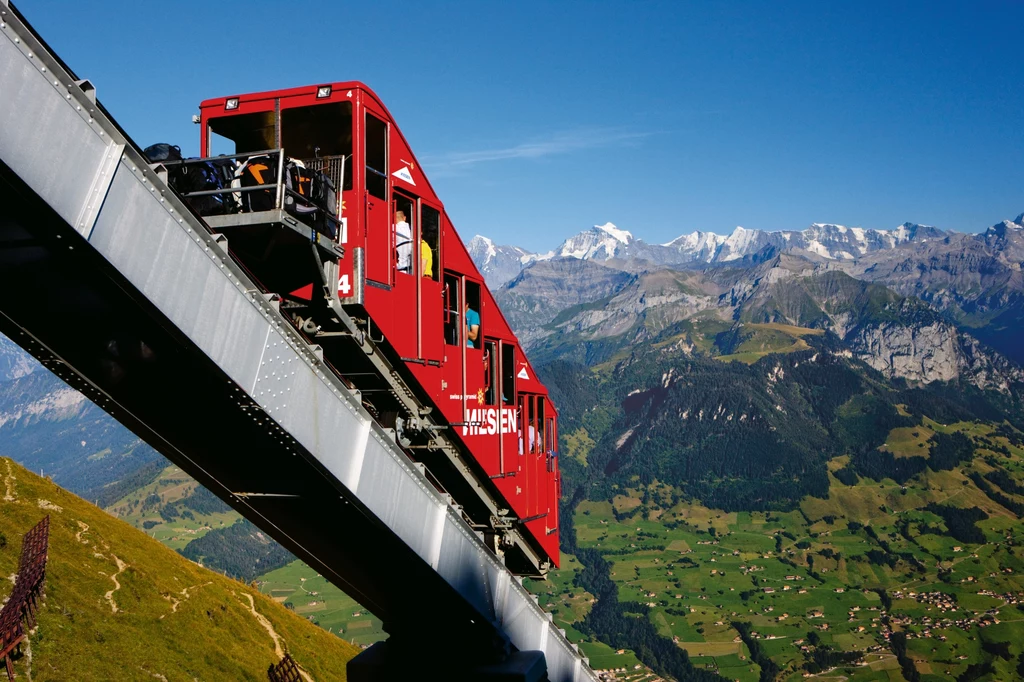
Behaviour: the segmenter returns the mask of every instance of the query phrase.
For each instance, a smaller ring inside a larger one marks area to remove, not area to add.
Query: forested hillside
[[[844,351],[827,335],[806,337],[809,349],[762,356],[749,364],[681,353],[670,344],[642,346],[617,363],[592,369],[560,360],[543,368],[561,409],[562,467],[567,498],[562,517],[565,568],[547,585],[533,585],[557,620],[577,637],[599,668],[621,668],[635,655],[645,666],[678,679],[700,679],[708,670],[741,681],[793,679],[830,670],[851,680],[1010,679],[1024,657],[1018,641],[1018,604],[1024,603],[1024,558],[1017,545],[1024,532],[1024,426],[1017,397],[943,381],[923,386],[888,379]]]

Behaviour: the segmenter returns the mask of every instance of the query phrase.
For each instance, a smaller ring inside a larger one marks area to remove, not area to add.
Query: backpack
[[[144,155],[150,163],[159,163],[165,161],[180,161],[182,158],[180,147],[166,143],[158,143],[148,147],[143,150]]]
[[[339,222],[337,215],[338,205],[338,197],[336,188],[331,178],[325,172],[317,172],[314,176],[312,186],[311,197],[314,202],[323,209],[318,215],[318,222],[316,229],[333,240],[338,240]]]
[[[307,169],[301,161],[289,160],[286,169],[285,183],[287,188],[299,196],[286,193],[285,209],[311,227],[332,239],[337,239],[338,221],[335,215],[337,202],[337,197],[333,182],[324,172]]]
[[[298,195],[298,197],[286,191],[284,201],[286,210],[301,219],[307,216],[311,216],[318,211],[318,207],[312,200],[312,193],[314,173],[303,165],[301,161],[290,159],[286,162],[285,173],[285,188]]]
[[[238,208],[234,197],[230,194],[215,194],[189,197],[184,195],[194,192],[230,188],[235,174],[235,163],[229,159],[209,159],[201,162],[172,167],[169,173],[169,184],[198,213],[203,216],[228,214],[236,212]]]
[[[337,205],[337,193],[333,183],[325,173],[306,168],[302,161],[287,158],[284,169],[284,210],[321,233],[335,240],[338,234]],[[250,157],[243,164],[236,175],[236,186],[243,188],[265,185],[275,185],[277,181],[278,158],[268,155]],[[245,212],[269,211],[276,207],[276,189],[266,189],[238,193],[241,210]]]
[[[311,192],[311,198],[314,203],[325,209],[328,214],[335,216],[337,215],[338,201],[337,190],[331,178],[325,172],[319,171],[314,174]]]
[[[264,185],[274,185],[278,181],[276,176],[278,165],[277,160],[267,155],[253,156],[246,160],[238,172],[238,184],[243,188]],[[238,193],[242,212],[257,212],[271,210],[275,207],[276,199],[276,192],[272,189],[265,189]]]

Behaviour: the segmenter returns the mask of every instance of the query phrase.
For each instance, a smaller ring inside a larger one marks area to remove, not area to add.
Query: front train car
[[[189,187],[183,193],[214,230],[226,234],[233,255],[268,294],[276,295],[298,328],[322,349],[325,363],[362,395],[365,407],[429,473],[436,486],[450,495],[468,520],[516,573],[538,576],[559,563],[559,496],[557,412],[403,135],[378,97],[361,82],[344,82],[212,99],[201,103],[201,146],[205,163],[224,167],[207,189]],[[353,350],[352,333],[372,343],[377,359]],[[355,331],[340,324],[342,313],[358,325]],[[199,203],[211,195],[220,201]]]

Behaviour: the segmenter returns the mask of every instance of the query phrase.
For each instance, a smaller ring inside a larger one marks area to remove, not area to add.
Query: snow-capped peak
[[[629,246],[633,241],[632,235],[627,231],[620,229],[610,222],[603,225],[595,225],[592,229],[578,234],[562,243],[553,253],[553,257],[564,258],[607,260],[615,257],[621,248]]]
[[[483,252],[485,256],[483,263],[488,263],[496,256],[496,250],[492,240],[482,235],[477,235],[472,238],[469,245],[470,251],[478,253]]]
[[[745,228],[738,225],[729,236],[725,238],[717,259],[723,261],[730,261],[739,259],[760,248],[760,242],[764,241],[764,232]]]
[[[595,229],[600,230],[610,235],[618,241],[624,244],[628,244],[633,238],[631,233],[627,231],[618,229],[613,223],[609,222],[602,225],[594,225]]]

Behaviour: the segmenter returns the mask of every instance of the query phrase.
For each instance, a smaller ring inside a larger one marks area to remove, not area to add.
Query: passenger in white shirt
[[[541,445],[539,437],[534,427],[531,423],[528,428],[528,434],[529,442],[539,450]],[[524,454],[524,445],[521,431],[520,430],[519,439],[519,454]]]
[[[408,274],[412,274],[412,231],[407,219],[405,212],[401,210],[395,210],[394,227],[396,251],[397,256],[396,263],[396,271]]]

